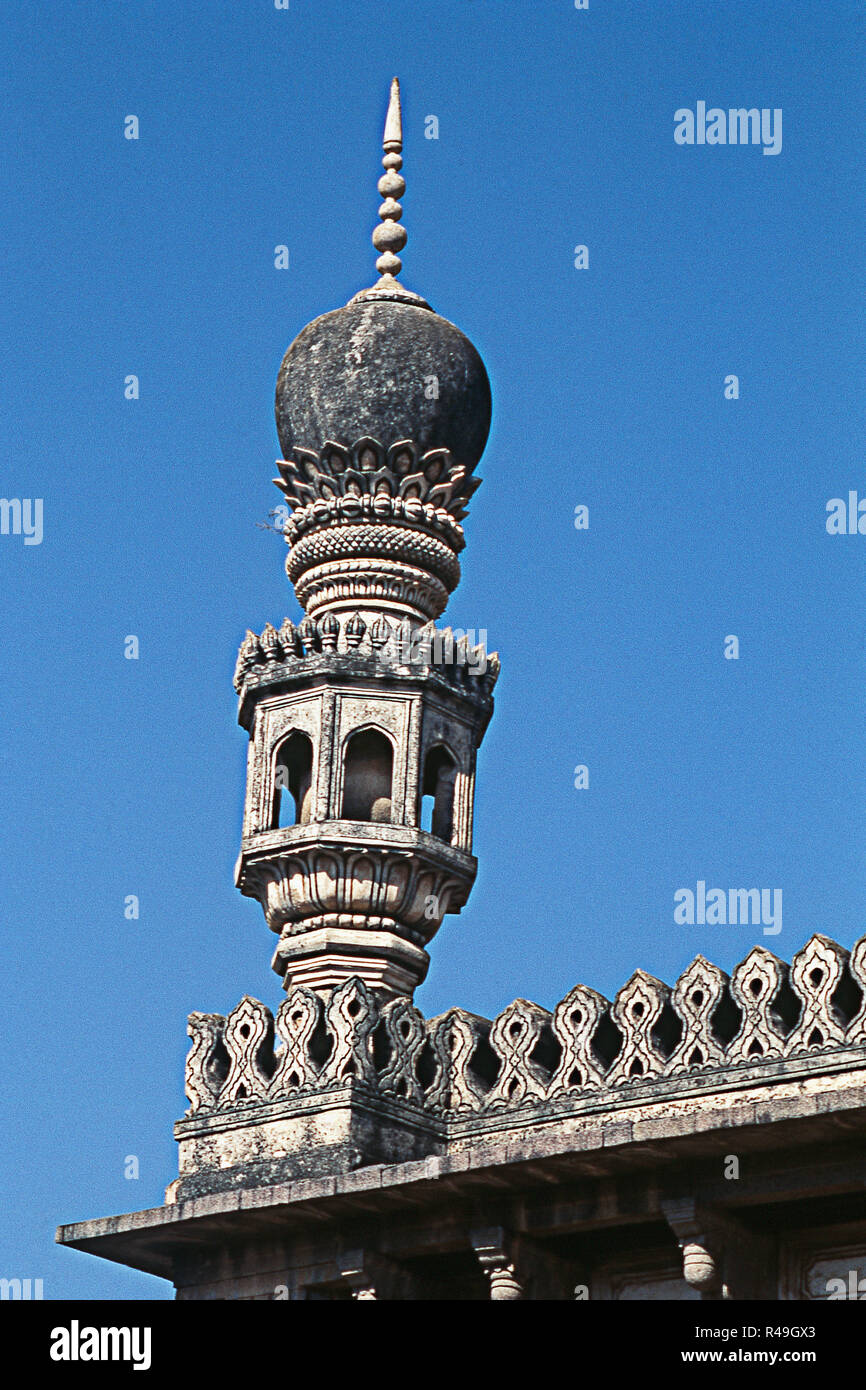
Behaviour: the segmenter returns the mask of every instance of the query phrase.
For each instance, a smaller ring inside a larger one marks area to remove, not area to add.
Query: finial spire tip
[[[398,253],[405,245],[408,237],[405,229],[399,225],[402,214],[402,204],[398,201],[405,191],[405,181],[399,172],[402,166],[402,124],[399,81],[395,76],[392,81],[383,139],[384,156],[382,162],[385,172],[378,182],[378,189],[384,200],[379,209],[381,224],[374,230],[372,241],[379,254],[376,264],[382,278],[391,280],[403,269]]]
[[[394,77],[391,83],[389,104],[386,118],[383,141],[383,149],[385,153],[393,152],[399,154],[402,150],[402,124],[399,79]]]

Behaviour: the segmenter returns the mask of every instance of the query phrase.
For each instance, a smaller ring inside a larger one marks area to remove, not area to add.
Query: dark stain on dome
[[[491,390],[485,367],[476,349],[457,327],[428,309],[396,300],[354,301],[313,321],[298,335],[285,354],[276,383],[276,424],[285,459],[299,446],[319,451],[327,440],[348,443],[370,435],[386,447],[403,439],[413,439],[423,451],[446,447],[465,467],[474,467],[483,452],[491,421]]]

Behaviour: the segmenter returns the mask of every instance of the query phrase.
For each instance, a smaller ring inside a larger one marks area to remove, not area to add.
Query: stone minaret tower
[[[699,955],[671,987],[639,967],[611,1000],[578,982],[552,1010],[518,997],[491,1021],[457,1006],[426,1020],[409,997],[428,967],[426,947],[446,912],[459,912],[472,885],[471,818],[476,753],[491,713],[497,659],[434,626],[458,580],[463,517],[489,427],[490,392],[483,364],[463,335],[399,285],[401,132],[396,83],[385,130],[378,284],[306,327],[285,355],[277,388],[281,486],[290,505],[288,572],[307,617],[244,640],[237,670],[241,723],[250,733],[248,788],[238,886],[259,901],[279,942],[273,962],[289,990],[277,1013],[246,994],[228,1015],[191,1012],[185,1082],[189,1108],[175,1126],[180,1168],[161,1207],[60,1227],[58,1242],[173,1281],[179,1299],[490,1301],[728,1300],[858,1299],[866,1285],[863,1154],[866,1143],[866,936],[849,951],[818,933],[787,964],[758,944],[729,975]],[[217,1357],[223,1380],[232,1338],[187,1338],[199,1380],[205,1352]]]
[[[288,575],[306,617],[245,637],[238,659],[239,722],[250,734],[243,840],[235,878],[241,892],[260,901],[268,924],[279,940],[272,964],[288,989],[299,984],[324,993],[354,975],[383,995],[410,995],[429,967],[426,947],[446,913],[460,912],[476,875],[471,829],[476,753],[491,715],[498,660],[466,635],[434,627],[459,579],[467,503],[481,480],[472,474],[488,437],[491,409],[490,385],[478,352],[461,332],[395,279],[402,267],[402,137],[399,86],[394,79],[385,128],[380,224],[374,232],[378,283],[305,327],[286,352],[276,384],[276,421],[283,454],[277,482],[292,513],[285,527]]]

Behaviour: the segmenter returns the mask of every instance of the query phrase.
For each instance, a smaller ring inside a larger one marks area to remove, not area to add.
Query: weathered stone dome
[[[393,80],[383,141],[380,223],[373,232],[379,281],[355,295],[345,306],[317,318],[302,330],[285,354],[276,383],[276,421],[283,453],[275,480],[291,512],[282,529],[289,548],[285,570],[324,650],[333,649],[330,616],[356,615],[362,627],[345,633],[346,647],[354,651],[366,632],[381,631],[381,623],[418,628],[440,617],[461,576],[458,556],[465,544],[462,521],[480,480],[473,471],[485,447],[491,419],[491,389],[483,362],[466,335],[398,281],[406,233],[402,225],[402,135],[398,82]]]
[[[475,347],[457,327],[432,311],[425,302],[396,286],[393,297],[377,297],[372,290],[313,321],[298,335],[285,354],[276,383],[276,421],[284,458],[291,458],[296,447],[319,451],[327,440],[349,445],[367,435],[387,447],[401,440],[413,440],[422,452],[444,447],[469,470],[475,466],[483,451],[491,423],[491,389],[485,367]]]

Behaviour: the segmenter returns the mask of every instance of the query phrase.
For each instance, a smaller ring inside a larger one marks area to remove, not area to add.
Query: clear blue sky
[[[698,951],[730,969],[761,935],[753,927],[677,927],[672,895],[697,883],[783,889],[784,930],[764,943],[786,959],[817,929],[849,946],[866,928],[864,710],[864,536],[827,536],[826,501],[866,487],[862,440],[862,42],[853,1],[592,0],[584,13],[569,0],[293,0],[287,13],[265,0],[211,3],[13,0],[4,7],[2,479],[5,497],[44,498],[44,542],[0,535],[3,738],[2,863],[4,1089],[1,1275],[45,1279],[45,1297],[171,1297],[168,1284],[52,1246],[54,1224],[159,1204],[177,1168],[171,1123],[181,1115],[186,1013],[229,1010],[246,991],[277,1007],[281,997],[262,911],[233,888],[247,753],[230,678],[244,629],[299,614],[283,572],[284,543],[257,525],[277,503],[272,387],[283,351],[304,324],[372,281],[381,129],[391,75],[404,84],[406,281],[476,342],[493,380],[494,423],[468,525],[463,581],[447,614],[454,625],[486,629],[503,662],[495,715],[480,756],[476,808],[477,884],[463,915],[445,919],[418,1002],[429,1015],[455,1003],[491,1017],[517,995],[551,1008],[578,979],[612,996],[638,965],[671,983]],[[697,105],[783,109],[783,151],[674,144],[674,110]],[[575,504],[590,506],[590,531],[574,531]],[[139,636],[140,661],[123,659],[125,635]],[[589,765],[590,789],[574,790],[574,765]],[[123,399],[128,373],[141,378],[140,401]],[[123,139],[125,115],[140,117],[140,140]],[[124,919],[125,895],[140,896],[140,920]],[[589,270],[574,269],[574,245],[589,245]],[[740,660],[723,659],[726,635],[740,637]],[[723,398],[727,374],[740,376],[740,400]],[[273,247],[285,243],[292,267],[275,270]],[[128,1154],[139,1156],[140,1180],[123,1178]],[[423,138],[429,114],[439,117],[439,141]]]

